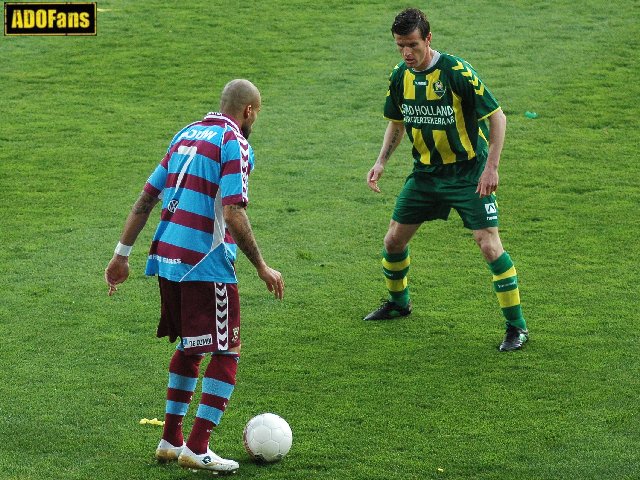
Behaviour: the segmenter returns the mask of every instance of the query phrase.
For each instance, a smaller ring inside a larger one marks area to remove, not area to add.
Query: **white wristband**
[[[115,249],[114,253],[121,256],[125,256],[127,257],[129,256],[132,249],[132,246],[124,245],[120,242],[119,241]]]

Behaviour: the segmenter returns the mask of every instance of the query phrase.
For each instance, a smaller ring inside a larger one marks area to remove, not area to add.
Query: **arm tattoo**
[[[260,266],[263,262],[262,256],[252,231],[250,223],[243,206],[237,205],[230,205],[228,208],[233,211],[234,220],[226,223],[236,243],[240,249],[255,267]]]
[[[157,199],[156,199],[145,192],[142,192],[140,196],[134,205],[133,209],[133,213],[137,215],[142,214],[149,214],[155,206]]]
[[[399,131],[395,130],[391,139],[391,142],[387,149],[387,150],[384,155],[385,160],[388,160],[395,149],[397,145],[399,135]]]

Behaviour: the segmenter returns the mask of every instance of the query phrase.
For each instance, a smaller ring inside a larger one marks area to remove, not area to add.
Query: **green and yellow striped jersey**
[[[437,170],[443,165],[474,159],[485,161],[487,156],[489,133],[485,119],[501,107],[480,79],[474,69],[462,59],[442,52],[434,67],[421,72],[414,71],[401,62],[392,71],[383,114],[388,120],[403,122],[409,137],[413,144],[414,169],[428,172]]]

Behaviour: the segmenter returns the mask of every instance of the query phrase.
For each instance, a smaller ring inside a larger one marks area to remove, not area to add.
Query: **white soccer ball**
[[[252,418],[245,427],[243,435],[244,445],[247,452],[254,460],[265,462],[274,462],[282,459],[290,450],[292,443],[292,432],[290,426],[284,419],[277,415],[272,413],[263,413]]]

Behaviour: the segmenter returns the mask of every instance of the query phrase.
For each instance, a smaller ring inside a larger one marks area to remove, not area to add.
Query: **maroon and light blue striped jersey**
[[[238,126],[231,118],[220,113],[209,113],[200,121],[190,124],[175,135],[166,154],[149,178],[144,188],[145,192],[162,200],[161,218],[153,239],[146,267],[146,275],[157,275],[172,281],[199,281],[237,283],[233,263],[236,258],[237,246],[226,228],[223,216],[223,205],[248,204],[248,177],[254,165],[254,153]]]

